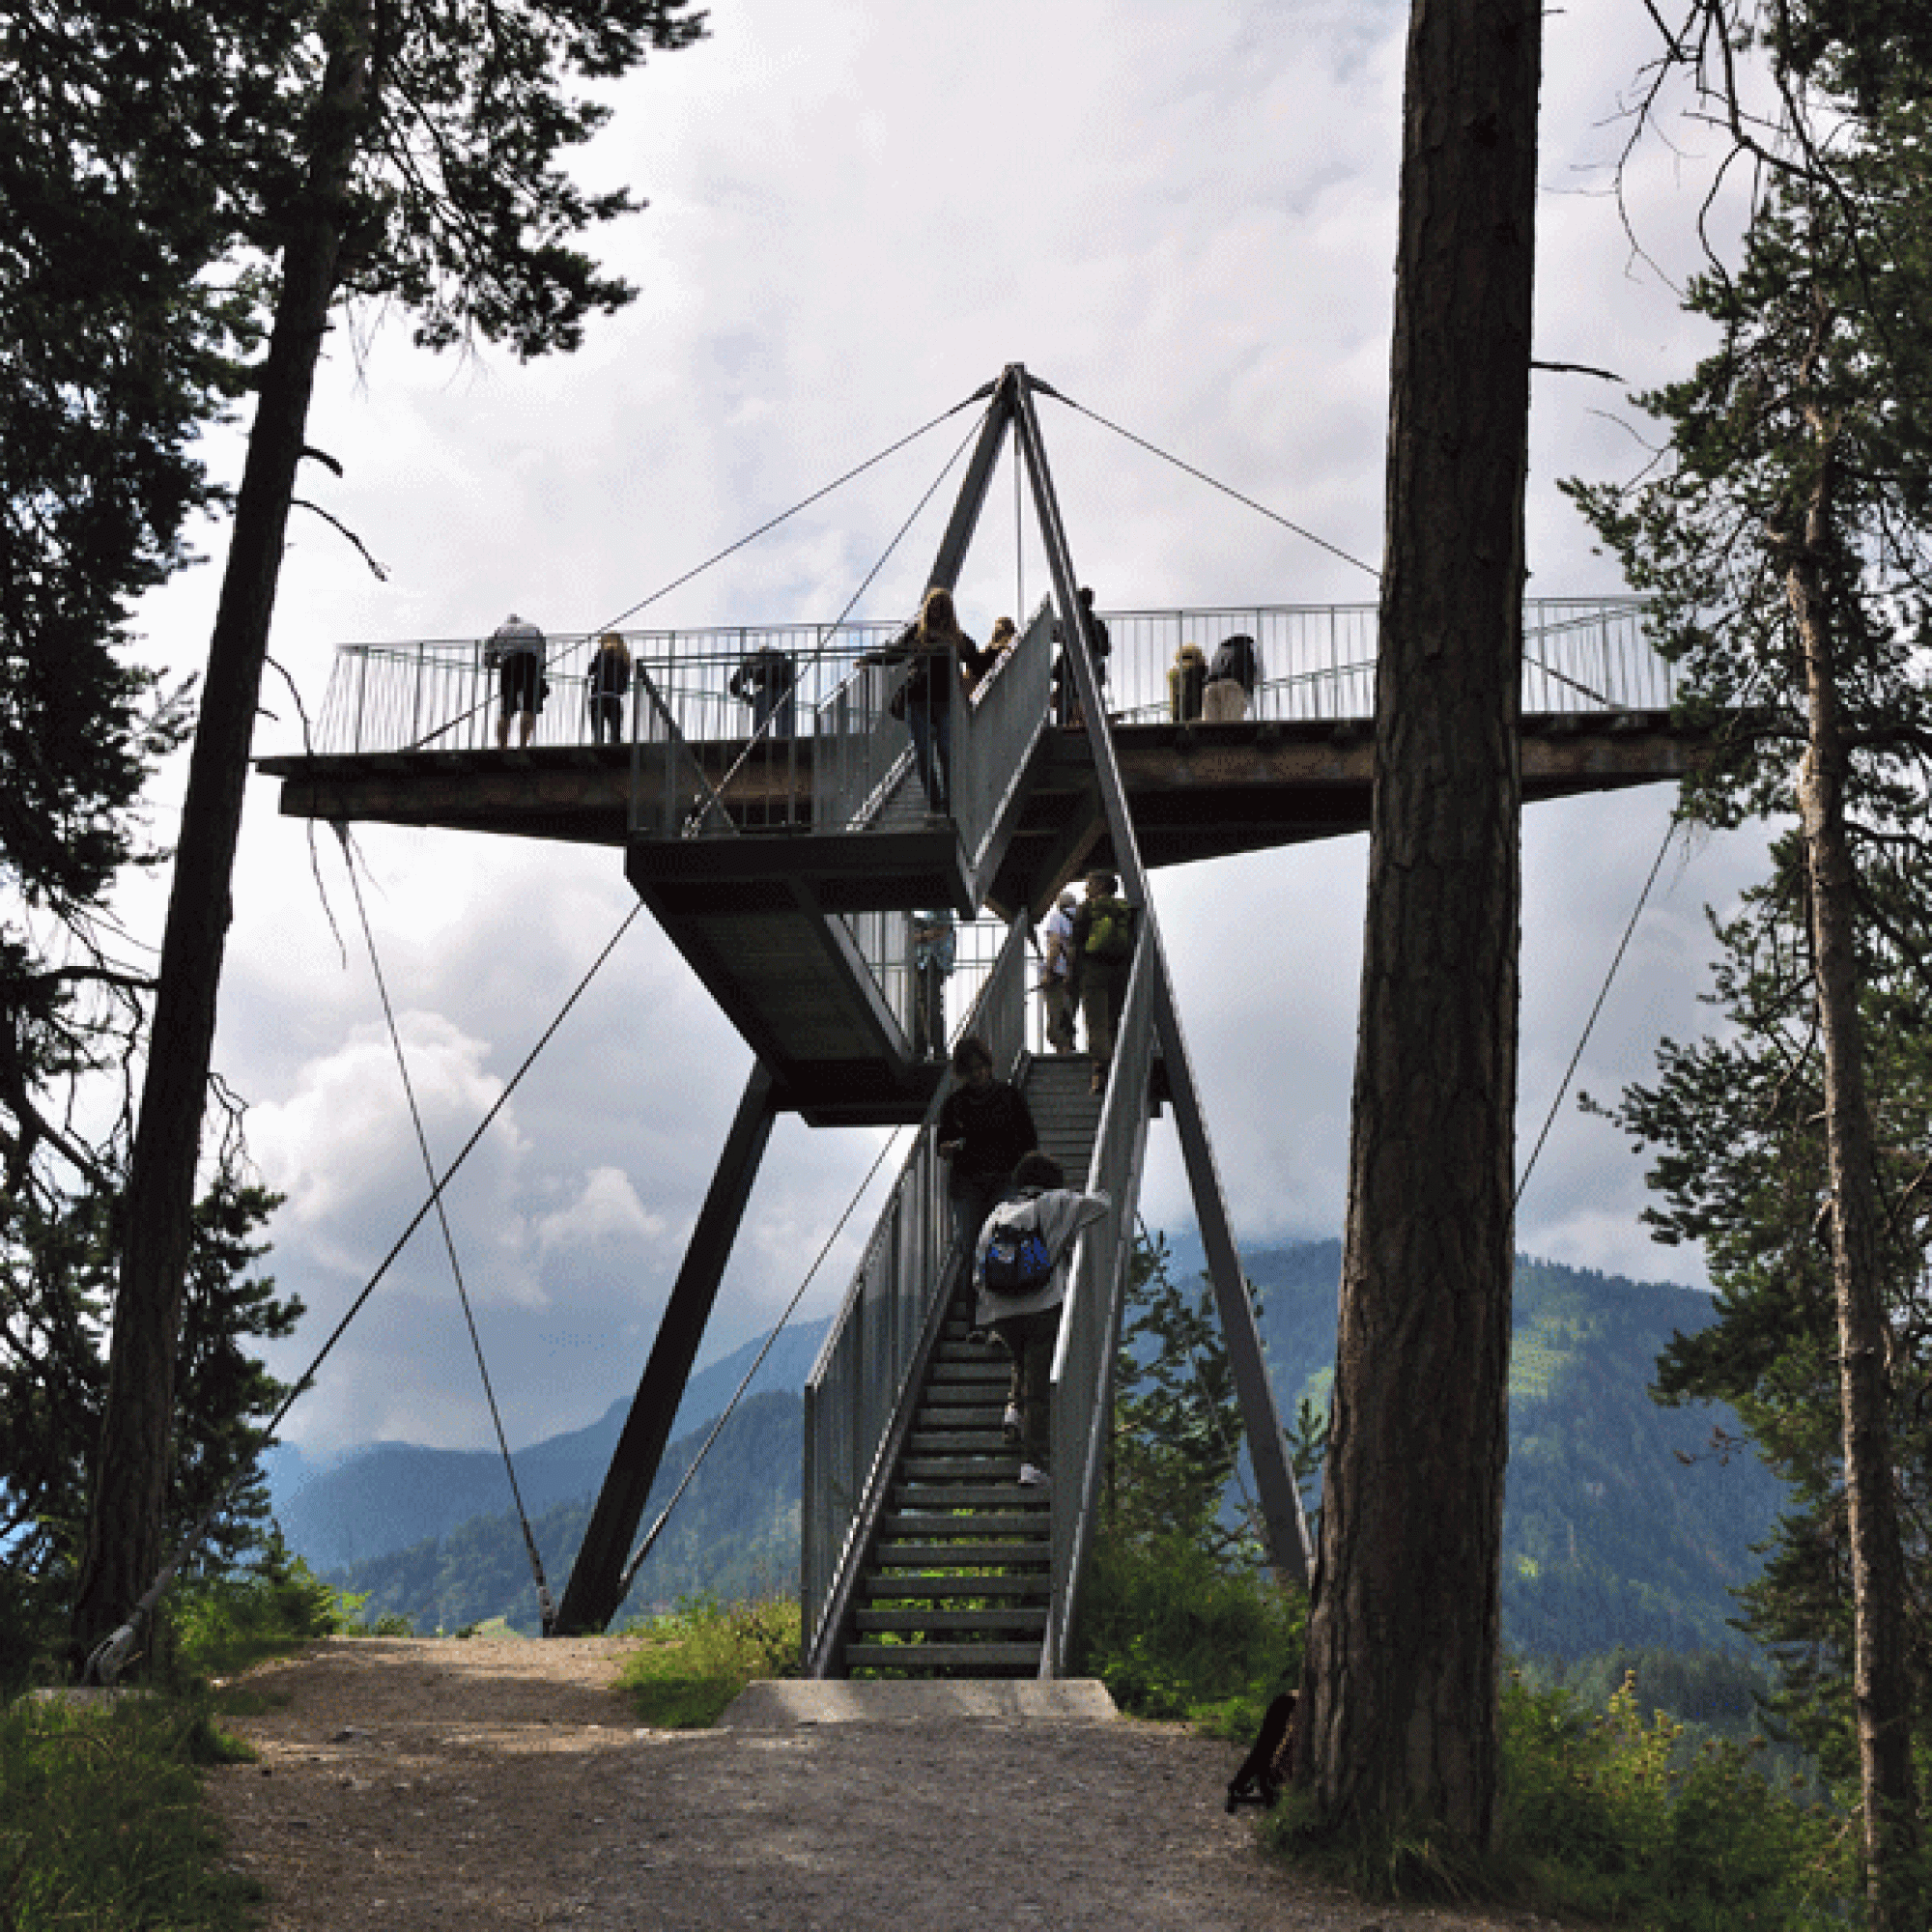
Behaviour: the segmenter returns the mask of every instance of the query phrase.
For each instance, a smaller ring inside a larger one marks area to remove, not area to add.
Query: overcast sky
[[[719,0],[709,41],[635,76],[582,171],[595,186],[629,182],[652,206],[595,243],[643,293],[570,359],[433,359],[411,349],[405,322],[336,335],[309,432],[346,469],[303,484],[385,566],[381,582],[321,520],[298,516],[273,650],[314,714],[338,642],[481,636],[514,608],[553,631],[592,630],[980,386],[1009,361],[1371,564],[1378,561],[1405,9],[1389,0],[1059,0],[1059,4]],[[455,1228],[515,1442],[582,1424],[634,1385],[751,1060],[650,919],[642,918],[494,1128],[453,1194]],[[252,781],[221,1006],[218,1067],[250,1103],[249,1141],[264,1177],[289,1198],[274,1226],[276,1278],[309,1304],[301,1339],[270,1359],[294,1373],[415,1209],[422,1177],[333,837],[314,846],[343,952],[312,872],[309,832]],[[1624,187],[1648,260],[1634,254],[1611,185],[1627,96],[1653,32],[1635,0],[1586,0],[1547,16],[1537,354],[1626,379],[1537,378],[1528,518],[1534,591],[1584,595],[1622,587],[1554,484],[1563,474],[1627,475],[1641,454],[1626,392],[1683,370],[1699,346],[1668,281],[1690,265],[1714,134],[1641,147]],[[1367,839],[1160,872],[1154,893],[1237,1236],[1253,1245],[1340,1232]],[[633,902],[615,851],[372,827],[359,832],[377,936],[435,1150],[453,1154]],[[1043,411],[1077,568],[1105,608],[1374,600],[1372,578],[1059,408]],[[1527,1159],[1663,835],[1670,798],[1661,788],[1531,809],[1525,819],[1520,1149]],[[474,1446],[488,1429],[434,1230],[421,1234],[287,1428],[311,1453],[377,1437]],[[644,613],[651,625],[827,619],[844,608],[971,420],[967,415]],[[1705,915],[1751,873],[1749,839],[1674,851],[1643,914],[1577,1080],[1601,1098],[1650,1073],[1658,1037],[1699,1026]],[[778,1129],[704,1355],[757,1335],[794,1292],[879,1149],[880,1133],[812,1131],[788,1119]],[[1641,1162],[1570,1097],[1521,1198],[1518,1244],[1537,1256],[1652,1278],[1700,1281],[1697,1258],[1646,1240]],[[205,651],[213,566],[157,594],[143,614],[149,655],[189,668]],[[944,496],[868,592],[860,614],[909,615],[943,522]],[[1012,605],[1013,537],[989,511],[984,552],[961,584],[969,630]],[[1154,1227],[1191,1219],[1178,1153],[1160,1126],[1142,1205]],[[857,1217],[804,1303],[823,1314],[842,1292],[870,1207]],[[299,749],[285,688],[271,677],[260,753]]]

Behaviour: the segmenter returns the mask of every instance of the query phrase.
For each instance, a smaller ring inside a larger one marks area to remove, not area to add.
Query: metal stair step
[[[895,1568],[929,1570],[953,1567],[969,1572],[977,1570],[1023,1570],[1046,1565],[1050,1560],[1050,1547],[1043,1536],[1035,1539],[981,1543],[883,1542],[877,1547],[871,1575]]]
[[[1020,1466],[1018,1451],[1003,1448],[994,1452],[933,1456],[909,1456],[900,1463],[900,1481],[917,1484],[926,1482],[966,1483],[980,1487],[1001,1482],[1016,1483]]]
[[[909,1441],[909,1453],[915,1457],[951,1453],[981,1455],[996,1455],[1013,1451],[1013,1446],[999,1428],[967,1429],[954,1427],[925,1431],[916,1429]]]
[[[875,1572],[864,1580],[865,1595],[875,1600],[945,1599],[960,1597],[1012,1597],[1045,1602],[1047,1580],[1044,1573],[980,1575],[970,1573],[940,1576],[882,1576]]]
[[[928,1390],[933,1391],[950,1386],[1009,1384],[1011,1377],[1010,1359],[993,1359],[990,1354],[981,1359],[937,1362],[928,1382]]]
[[[853,1627],[861,1633],[904,1632],[975,1632],[1003,1634],[1043,1634],[1048,1617],[1045,1604],[993,1608],[951,1608],[940,1604],[902,1609],[861,1609],[854,1614]]]
[[[931,1384],[924,1392],[921,1406],[923,1410],[935,1406],[957,1407],[988,1405],[989,1400],[993,1406],[1003,1408],[1009,1377],[1004,1374],[996,1379],[985,1378],[971,1384]]]
[[[845,1645],[844,1660],[847,1671],[876,1669],[922,1677],[956,1672],[1030,1677],[1037,1674],[1042,1647],[1040,1643],[990,1641],[979,1643],[951,1643],[900,1644],[856,1642]]]
[[[966,1510],[1005,1510],[1046,1518],[1050,1514],[1047,1493],[1040,1490],[1021,1488],[1016,1481],[1001,1484],[944,1486],[919,1483],[898,1485],[892,1499],[898,1510],[915,1514],[922,1511],[934,1513]]]
[[[1035,1536],[1043,1540],[1051,1529],[1048,1512],[1004,1513],[991,1511],[972,1512],[962,1511],[945,1516],[928,1510],[903,1511],[895,1509],[886,1514],[882,1526],[883,1537],[925,1541],[952,1536],[981,1539],[1000,1536]]]

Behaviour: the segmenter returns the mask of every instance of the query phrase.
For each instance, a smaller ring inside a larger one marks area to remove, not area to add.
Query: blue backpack
[[[1049,1285],[1056,1263],[1037,1221],[1033,1198],[999,1204],[993,1210],[994,1224],[980,1264],[980,1285],[994,1295],[1028,1295]]]

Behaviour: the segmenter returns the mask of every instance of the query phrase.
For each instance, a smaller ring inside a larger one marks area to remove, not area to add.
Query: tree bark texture
[[[1826,458],[1807,505],[1804,542],[1786,567],[1783,580],[1804,657],[1809,736],[1799,783],[1823,1061],[1833,1282],[1839,1333],[1841,1426],[1854,1609],[1854,1698],[1861,1760],[1870,1922],[1875,1932],[1919,1932],[1927,1918],[1914,1870],[1918,1806],[1911,1731],[1906,1574],[1892,1476],[1883,1209],[1877,1193],[1874,1129],[1867,1086],[1856,945],[1858,873],[1846,831],[1844,797],[1849,756],[1842,726],[1831,604],[1817,562],[1832,535],[1832,462]]]
[[[175,1370],[230,897],[251,742],[289,513],[318,360],[335,293],[343,219],[369,77],[367,34],[331,53],[321,87],[305,192],[290,217],[269,352],[264,364],[204,682],[161,951],[158,983],[128,1183],[102,1432],[91,1486],[87,1538],[71,1628],[71,1655],[78,1663],[125,1620],[158,1574],[173,1422]]]
[[[1295,1765],[1325,1827],[1373,1834],[1420,1826],[1480,1847],[1490,1836],[1495,1780],[1498,1594],[1512,1275],[1520,799],[1519,724],[1540,24],[1538,0],[1414,0],[1409,36],[1396,296],[1369,895],[1333,1417]]]

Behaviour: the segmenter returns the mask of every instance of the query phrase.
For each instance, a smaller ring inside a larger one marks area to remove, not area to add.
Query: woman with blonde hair
[[[955,696],[963,695],[962,664],[971,660],[977,646],[960,629],[951,592],[942,586],[927,591],[918,619],[893,645],[864,661],[878,663],[911,662],[908,676],[891,702],[894,714],[903,718],[912,739],[915,760],[932,813],[951,816],[950,763],[952,708]]]
[[[606,733],[612,744],[622,743],[624,732],[624,697],[630,687],[633,661],[622,636],[612,632],[604,634],[591,660],[586,684],[593,743],[605,743]]]
[[[1012,618],[1004,615],[997,619],[987,643],[965,668],[968,693],[977,694],[1005,656],[1010,652],[1017,640],[1016,627]]]

